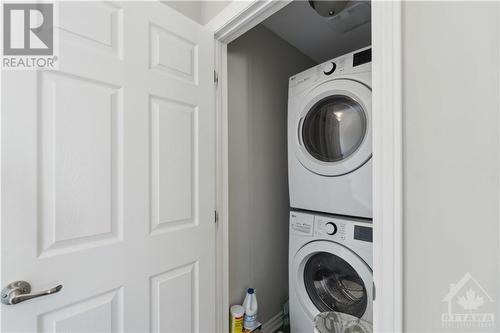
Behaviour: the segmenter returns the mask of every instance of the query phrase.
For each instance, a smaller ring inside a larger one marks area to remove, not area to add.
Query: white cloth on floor
[[[357,317],[342,313],[338,312],[323,312],[316,316],[314,322],[314,333],[373,333],[373,328],[372,324]]]

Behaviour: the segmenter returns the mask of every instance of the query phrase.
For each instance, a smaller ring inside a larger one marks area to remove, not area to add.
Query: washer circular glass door
[[[341,258],[333,254],[326,252],[318,252],[310,257],[305,264],[304,273],[304,282],[306,291],[312,302],[320,312],[325,312],[332,311],[341,312],[361,318],[365,311],[367,306],[367,292],[363,281],[357,272],[353,269],[351,265]]]
[[[371,90],[360,82],[344,79],[329,81],[314,88],[304,100],[308,101],[302,107],[297,121],[298,133],[298,142],[296,154],[300,162],[311,171],[320,174],[330,176],[339,176],[353,171],[360,167],[370,158],[372,153],[371,136]]]
[[[321,312],[334,311],[348,314],[371,321],[372,313],[372,271],[362,259],[348,249],[337,243],[326,241],[317,241],[307,244],[298,251],[294,259],[293,267],[296,283],[296,289],[300,303],[312,319]]]

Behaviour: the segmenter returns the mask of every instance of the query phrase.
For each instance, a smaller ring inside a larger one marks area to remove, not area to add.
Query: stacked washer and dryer
[[[292,333],[311,333],[315,316],[322,312],[333,311],[344,313],[372,322],[373,283],[372,278],[372,183],[371,48],[367,47],[334,59],[291,77],[289,81],[288,136],[289,187],[291,211],[290,216],[289,271],[290,305],[290,321]]]

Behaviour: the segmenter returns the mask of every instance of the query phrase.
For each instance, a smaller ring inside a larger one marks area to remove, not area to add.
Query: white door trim
[[[401,28],[402,10],[400,1],[372,1],[373,102],[373,163],[374,181],[373,185],[374,209],[374,258],[373,262],[374,280],[376,287],[376,300],[374,304],[374,332],[401,332],[403,327],[402,302],[403,297],[402,282],[402,215],[403,211],[402,188],[403,184],[402,133],[402,53]],[[228,6],[207,25],[214,31],[216,51],[216,69],[218,73],[217,112],[218,121],[217,136],[218,155],[217,160],[217,208],[219,212],[218,245],[217,249],[219,290],[219,332],[227,332],[229,316],[228,281],[229,272],[228,253],[228,141],[227,44],[243,34],[289,3],[291,1],[255,1],[234,2]]]
[[[372,46],[373,60],[372,64],[373,118],[373,165],[374,259],[373,263],[374,281],[376,288],[376,300],[374,304],[374,332],[403,332],[403,276],[402,261],[403,251],[402,247],[403,181],[403,164],[402,145],[403,141],[402,104],[402,9],[401,1],[378,1],[372,3]]]
[[[252,28],[259,24],[267,18],[290,3],[293,0],[282,0],[278,1],[268,0],[249,0],[245,1],[234,1],[226,7],[206,25],[214,31],[215,39],[222,43],[227,44],[234,40]]]
[[[225,333],[229,331],[229,289],[229,243],[228,212],[228,134],[228,123],[227,110],[228,106],[227,85],[227,43],[223,43],[215,39],[215,67],[218,73],[218,83],[216,93],[216,144],[217,148],[216,167],[216,207],[218,215],[218,221],[216,239],[216,258],[217,266],[216,270],[217,278],[217,311],[218,315],[217,320],[217,332],[221,332]]]

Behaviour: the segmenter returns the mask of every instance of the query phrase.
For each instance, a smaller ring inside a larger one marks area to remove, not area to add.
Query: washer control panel
[[[290,234],[303,237],[311,237],[321,239],[327,239],[344,243],[355,243],[359,246],[369,245],[373,240],[372,231],[372,224],[367,221],[362,221],[354,218],[340,217],[326,215],[314,215],[308,212],[294,211],[290,211]]]
[[[331,62],[327,62],[323,67],[323,73],[326,75],[330,75],[335,71],[336,67],[336,63],[332,61]]]
[[[299,212],[292,211],[290,214],[290,233],[305,236],[312,236],[313,234],[314,219],[314,215]]]
[[[333,235],[337,233],[338,229],[337,225],[333,222],[327,222],[323,227],[325,232],[330,235]]]
[[[333,236],[338,239],[345,240],[346,228],[346,223],[342,222],[337,219],[324,216],[320,216],[316,215],[314,223],[314,235],[320,237],[329,236]]]

